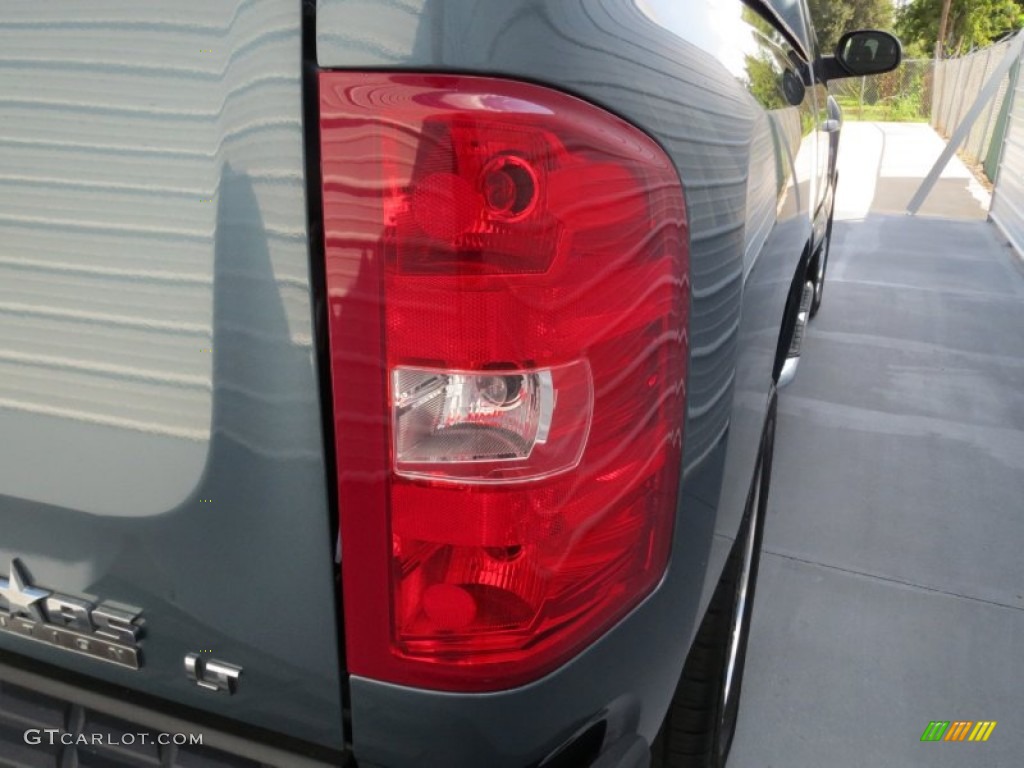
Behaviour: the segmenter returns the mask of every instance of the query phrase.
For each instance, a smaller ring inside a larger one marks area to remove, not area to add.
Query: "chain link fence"
[[[936,62],[934,76],[934,97],[931,101],[930,124],[943,136],[948,138],[961,122],[984,85],[1005,55],[1012,42],[1006,41],[961,57]],[[992,152],[994,146],[997,150],[1002,138],[1002,123],[1006,121],[1004,106],[1009,88],[1010,76],[1005,76],[995,96],[975,122],[961,150],[961,156],[969,163],[975,165],[984,164],[988,177],[993,179],[998,152]]]
[[[844,119],[899,122],[927,122],[932,113],[933,101],[933,74],[934,62],[929,59],[907,59],[895,71],[875,76],[846,78],[830,83],[830,90],[843,109]]]

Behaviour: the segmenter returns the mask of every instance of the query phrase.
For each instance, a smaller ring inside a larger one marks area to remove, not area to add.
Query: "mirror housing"
[[[834,56],[821,57],[821,76],[825,80],[880,74],[896,69],[902,61],[902,48],[899,39],[890,33],[878,30],[859,30],[844,34],[839,40]]]

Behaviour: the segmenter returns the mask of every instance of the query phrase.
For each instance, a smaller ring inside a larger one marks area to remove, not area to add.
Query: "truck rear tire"
[[[652,747],[652,767],[657,768],[719,768],[725,765],[735,730],[759,561],[770,479],[775,422],[775,393],[765,428],[757,470],[752,481],[744,522],[690,651],[668,712]]]

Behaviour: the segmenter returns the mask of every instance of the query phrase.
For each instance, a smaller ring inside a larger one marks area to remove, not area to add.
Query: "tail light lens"
[[[351,673],[419,687],[468,691],[506,688],[537,678],[562,663],[610,627],[655,587],[666,567],[677,499],[687,351],[688,263],[685,211],[679,181],[670,160],[650,138],[604,110],[539,86],[475,77],[336,72],[320,75],[321,126],[330,347],[337,443],[346,642]]]

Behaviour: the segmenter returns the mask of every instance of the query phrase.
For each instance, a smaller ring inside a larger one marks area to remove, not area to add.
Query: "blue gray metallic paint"
[[[457,765],[522,766],[539,760],[591,720],[608,718],[608,744],[637,732],[651,741],[666,710],[691,639],[739,527],[769,399],[772,371],[786,298],[811,231],[808,199],[815,184],[802,176],[778,198],[776,156],[791,164],[792,143],[780,154],[787,114],[767,115],[736,76],[743,57],[735,35],[751,32],[740,20],[742,4],[728,0],[707,7],[665,0],[520,0],[503,4],[468,0],[320,0],[317,11],[317,56],[320,67],[442,71],[496,75],[548,84],[608,108],[648,132],[671,156],[683,181],[691,229],[692,307],[684,475],[670,568],[656,592],[583,654],[541,681],[510,691],[473,696],[415,690],[354,677],[351,681],[353,747],[361,764],[394,766]]]
[[[8,635],[0,636],[0,657],[28,656],[194,708],[335,747],[343,745],[331,531],[313,339],[305,193],[300,4],[295,0],[83,3],[59,0],[45,3],[0,2],[0,572],[6,576],[10,557],[19,556],[37,585],[64,593],[127,603],[144,610],[143,668],[138,673]],[[183,672],[184,654],[199,650],[244,668],[237,695],[230,697],[199,689]]]

